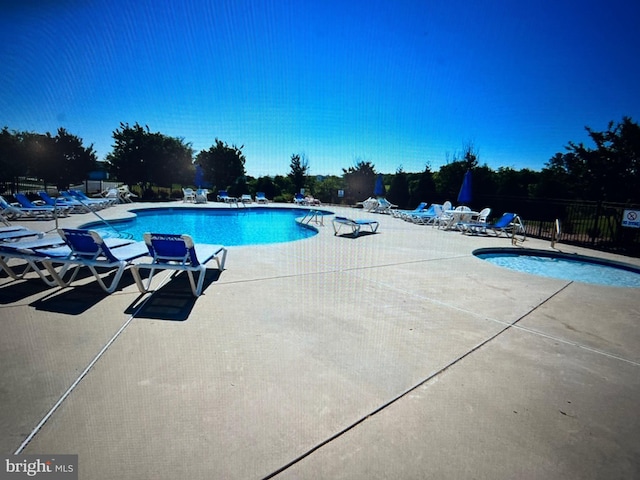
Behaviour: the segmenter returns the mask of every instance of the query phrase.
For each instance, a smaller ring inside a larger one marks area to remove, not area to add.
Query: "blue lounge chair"
[[[109,200],[102,198],[92,198],[88,197],[85,193],[79,190],[68,190],[69,194],[74,198],[85,205],[94,206],[100,209],[105,208],[111,205],[111,203]]]
[[[112,293],[116,289],[124,271],[135,259],[148,255],[148,251],[144,242],[135,242],[123,239],[115,239],[111,242],[107,242],[96,231],[64,228],[57,230],[71,252],[64,259],[59,257],[43,260],[44,264],[61,287],[69,286],[78,270],[83,267],[87,267],[94,276],[103,290],[108,293]],[[54,267],[55,263],[61,263],[66,266],[74,266],[76,271],[71,279],[67,281],[56,275]],[[116,269],[115,275],[110,284],[106,284],[97,269],[99,268]]]
[[[25,279],[27,274],[33,270],[48,286],[54,286],[60,284],[70,266],[63,264],[58,270],[52,266],[48,267],[44,264],[45,260],[57,258],[64,259],[71,253],[70,249],[64,245],[64,240],[58,235],[29,240],[23,240],[12,242],[0,242],[0,267],[12,278],[18,280]],[[19,271],[16,267],[22,263],[15,264],[11,261],[17,261],[27,263]],[[77,272],[73,274],[72,281]]]
[[[393,210],[391,211],[392,215],[396,218],[403,218],[410,216],[410,215],[419,213],[423,211],[427,208],[428,204],[427,202],[421,202],[415,209],[411,210]]]
[[[397,205],[393,204],[386,199],[384,198],[378,198],[377,200],[378,204],[377,205],[373,210],[374,213],[376,213],[391,214],[392,210],[393,209],[397,208]]]
[[[337,216],[332,220],[334,231],[334,235],[338,235],[340,231],[343,226],[351,228],[351,233],[354,237],[358,236],[363,226],[368,226],[371,230],[372,234],[376,232],[379,226],[379,222],[372,220],[356,220],[344,217]]]
[[[90,212],[96,209],[92,208],[88,205],[86,205],[74,197],[68,192],[60,192],[61,196],[54,199],[49,196],[46,192],[42,191],[38,193],[43,200],[49,205],[53,206],[53,204],[58,205],[65,205],[71,208],[73,212],[80,213]]]
[[[9,220],[5,214],[4,208],[0,208],[0,223],[1,223],[6,226],[11,226],[11,224],[9,221]]]
[[[498,220],[493,223],[474,222],[472,223],[462,223],[461,226],[462,233],[478,234],[481,233],[487,234],[490,229],[496,236],[500,236],[503,232],[507,237],[509,233],[513,233],[514,229],[518,229],[521,224],[519,217],[514,213],[504,213]]]
[[[226,260],[227,250],[223,245],[194,244],[192,237],[188,235],[149,233],[145,233],[144,238],[149,254],[154,258],[151,264],[141,263],[134,265],[132,271],[135,280],[141,293],[147,293],[156,270],[173,270],[177,273],[187,272],[193,295],[197,298],[202,292],[206,270],[206,263],[213,259],[217,262],[218,270],[223,271]],[[142,279],[140,272],[143,268],[151,271],[145,284]],[[193,274],[198,273],[197,283]]]
[[[410,221],[417,224],[430,225],[435,225],[443,213],[443,205],[437,204],[433,204],[428,208],[420,212],[419,212],[408,215],[403,219]]]
[[[86,212],[90,212],[102,209],[111,204],[110,200],[106,199],[98,200],[100,199],[92,199],[83,194],[81,196],[80,191],[70,190],[68,191],[61,191],[60,194],[69,204],[72,204],[77,207],[79,211]]]
[[[4,242],[7,241],[13,241],[21,239],[28,237],[32,237],[36,236],[40,237],[44,236],[44,233],[37,231],[28,229],[24,227],[16,226],[17,227],[12,226],[10,227],[4,227],[0,228],[0,241]]]
[[[82,202],[72,195],[67,191],[60,191],[60,196],[65,200],[66,200],[69,205],[73,205],[76,211],[85,213],[86,212],[92,212],[101,208],[94,204],[90,204]]]
[[[2,220],[4,224],[7,224],[9,219],[19,218],[27,214],[21,211],[21,208],[14,205],[9,204],[1,195],[0,197],[0,212],[2,216]]]
[[[196,190],[195,195],[195,203],[201,204],[209,202],[208,201],[208,196],[209,192],[208,189],[200,188]]]
[[[293,201],[295,204],[300,205],[305,205],[306,203],[304,195],[303,195],[300,193],[296,193],[294,196]]]
[[[260,204],[261,203],[268,204],[269,201],[268,200],[266,197],[264,192],[256,192],[256,196],[255,199],[256,203]]]
[[[0,227],[0,233],[4,233],[11,232],[19,230],[23,230],[27,228],[26,227],[15,225],[7,224],[6,226]]]
[[[220,202],[231,203],[237,203],[237,198],[229,196],[226,190],[220,190],[217,196],[217,200]]]
[[[53,218],[54,212],[54,207],[43,205],[36,205],[29,200],[24,194],[20,193],[15,193],[14,196],[20,205],[20,210],[28,216],[32,217],[36,217]]]
[[[57,208],[66,212],[70,212],[74,211],[79,212],[85,211],[84,210],[79,202],[73,202],[73,203],[68,200],[61,198],[54,198],[49,195],[46,191],[38,191],[37,193],[45,204],[49,206]]]

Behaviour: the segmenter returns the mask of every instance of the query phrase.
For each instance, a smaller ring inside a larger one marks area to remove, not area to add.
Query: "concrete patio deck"
[[[78,454],[80,479],[389,479],[567,479],[640,478],[640,300],[639,289],[606,287],[532,276],[496,267],[471,255],[475,247],[511,246],[507,238],[466,236],[342,207],[326,207],[338,215],[379,220],[379,232],[353,238],[335,237],[329,221],[312,238],[290,243],[230,248],[225,272],[209,271],[203,295],[194,300],[183,277],[164,283],[154,293],[141,296],[127,271],[117,292],[106,296],[90,277],[66,289],[50,288],[38,279],[16,281],[0,276],[0,450],[5,454]],[[640,261],[559,244],[557,249],[616,259],[640,266]],[[74,226],[95,219],[88,214],[60,219],[61,226]],[[118,218],[129,206],[121,205],[99,212],[107,218]],[[49,230],[54,222],[24,221],[31,228]],[[525,247],[549,249],[549,243],[528,238]]]

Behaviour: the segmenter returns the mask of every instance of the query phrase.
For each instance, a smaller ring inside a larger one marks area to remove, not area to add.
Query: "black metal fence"
[[[640,257],[640,229],[623,226],[624,210],[640,210],[640,205],[603,202],[552,200],[537,200],[520,198],[490,197],[479,198],[477,207],[484,205],[491,206],[494,218],[505,212],[515,212],[523,219],[528,236],[538,238],[552,240],[556,229],[556,220],[559,220],[560,232],[557,236],[557,242],[582,246],[599,250]]]
[[[556,220],[559,220],[561,230],[557,238],[557,242],[575,245],[632,256],[640,257],[640,228],[630,228],[622,225],[625,210],[640,210],[640,204],[623,204],[603,202],[560,200],[545,200],[498,196],[483,196],[473,200],[473,206],[477,209],[487,206],[492,208],[492,217],[495,219],[505,212],[517,213],[524,222],[527,236],[544,239],[552,240],[556,229]],[[15,192],[33,193],[46,187],[52,193],[57,193],[55,187],[43,185],[38,179],[22,178],[13,182],[4,184],[0,183],[0,192],[4,195],[9,195]],[[80,188],[89,192],[100,191],[115,182],[87,181]]]
[[[54,185],[49,185],[36,178],[20,177],[11,182],[0,182],[0,195],[11,195],[17,192],[28,194],[34,194],[41,190],[45,190],[50,194],[57,195],[59,189]],[[106,190],[106,189],[119,186],[121,182],[108,181],[104,180],[87,180],[80,184],[71,186],[69,188],[81,190],[89,194],[95,194]]]

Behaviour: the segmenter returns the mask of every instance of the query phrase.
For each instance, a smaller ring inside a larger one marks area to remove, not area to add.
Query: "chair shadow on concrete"
[[[91,284],[75,286],[63,289],[57,289],[48,295],[31,303],[30,306],[37,310],[70,315],[80,315],[96,305],[99,302],[105,299],[108,295],[95,282],[95,285]]]
[[[52,288],[48,286],[38,278],[32,278],[34,279],[18,280],[12,280],[0,286],[0,304],[6,305],[18,302],[32,296],[40,294]]]
[[[44,297],[29,304],[37,310],[74,315],[82,314],[100,302],[124,288],[135,283],[133,278],[130,272],[125,271],[121,278],[117,289],[114,293],[110,294],[104,291],[100,286],[93,275],[86,269],[81,269],[76,278],[73,285],[65,288],[53,287],[52,292]],[[115,274],[115,270],[102,276],[106,281],[110,281]],[[95,280],[81,284],[77,284],[78,280],[89,279]]]
[[[381,232],[374,232],[362,230],[358,233],[347,232],[334,235],[338,238],[343,238],[355,240],[364,237],[371,235],[376,235],[380,233]]]
[[[174,276],[160,288],[154,291],[149,295],[142,295],[133,303],[129,306],[125,312],[138,318],[174,321],[184,321],[188,319],[195,304],[199,297],[193,296],[186,271]],[[206,269],[203,287],[203,295],[207,294],[207,289],[220,278],[221,272],[216,269]]]
[[[18,280],[11,280],[0,287],[0,304],[7,304],[19,301],[29,297],[35,295],[48,291],[52,294],[60,292],[59,287],[46,285],[35,273],[31,272],[29,277]],[[83,269],[78,274],[76,278],[78,280],[92,276]],[[12,266],[12,268],[17,274],[21,274],[27,265]],[[10,278],[3,270],[0,274],[0,278]],[[131,277],[131,283],[133,283],[133,278]]]

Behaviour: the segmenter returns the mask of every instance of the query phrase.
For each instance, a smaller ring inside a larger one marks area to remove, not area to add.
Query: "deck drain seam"
[[[557,337],[531,328],[518,325],[513,325],[516,329],[538,336],[583,349],[592,353],[595,353],[606,357],[624,362],[636,366],[640,367],[640,363],[614,354],[572,341]]]
[[[336,273],[341,273],[359,271],[381,268],[385,268],[397,266],[430,262],[444,260],[448,260],[468,257],[468,255],[463,255],[459,256],[449,257],[444,258],[415,260],[402,262],[364,266],[358,266],[343,268],[336,268],[328,270],[317,271],[313,272],[295,273],[280,275],[239,280],[223,281],[216,282],[221,285],[225,285],[244,284],[269,280],[273,280],[293,278],[299,278],[313,276],[318,276]]]
[[[372,417],[376,415],[432,380],[477,351],[517,324],[519,322],[567,288],[573,282],[570,282],[536,305],[517,319],[512,324],[508,324],[497,332],[479,343],[466,352],[457,357],[404,391],[379,406],[366,415],[361,417],[341,430],[335,433],[273,472],[262,478],[262,480],[267,480],[272,478],[290,468],[325,446],[352,430]]]
[[[107,342],[66,390],[33,429],[14,453],[14,455],[19,455],[27,446],[57,410],[71,394],[89,372],[97,363],[118,338],[136,317],[137,313],[141,311],[152,296],[146,298],[125,321],[111,338]],[[161,285],[168,281],[170,277],[168,276],[161,280]]]
[[[409,295],[432,303],[438,305],[453,309],[479,319],[496,323],[503,325],[510,325],[519,330],[535,335],[553,340],[569,345],[583,349],[592,353],[599,354],[606,357],[622,361],[635,366],[640,366],[640,363],[623,357],[576,342],[539,331],[529,327],[520,326],[515,324],[522,319],[515,320],[517,322],[511,323],[486,316],[432,298],[413,292],[400,289],[392,285],[376,281],[372,282],[378,283],[386,288],[395,290],[406,295]],[[570,280],[562,289],[552,295],[553,296],[566,288],[574,282]],[[367,280],[361,277],[358,277],[362,279]]]

